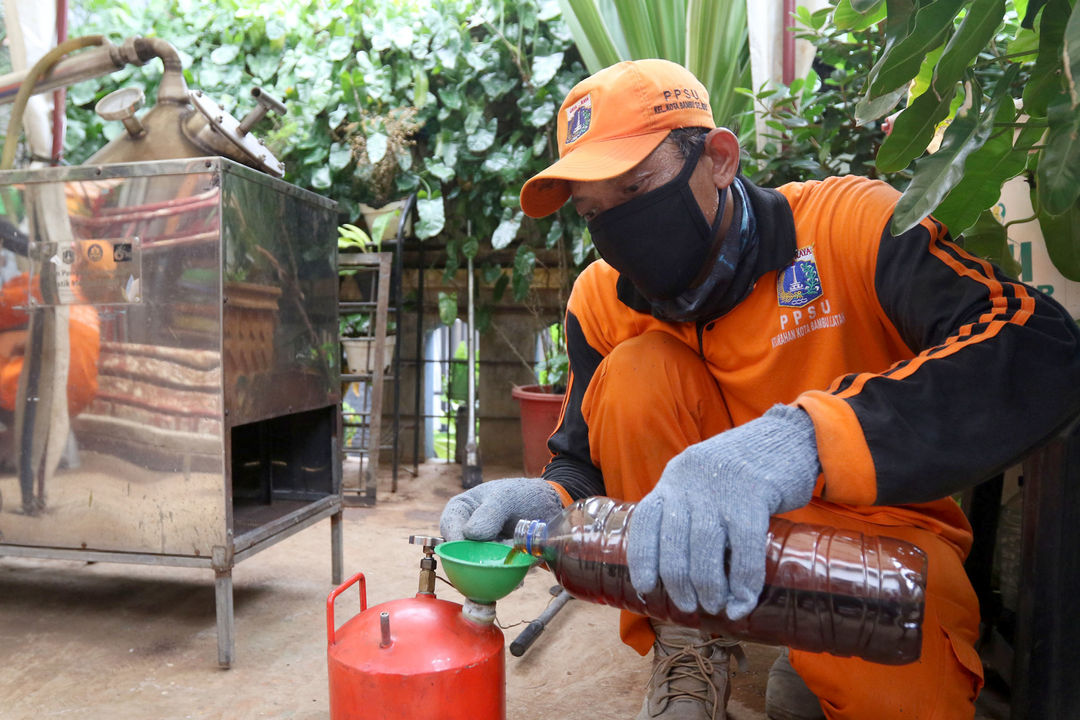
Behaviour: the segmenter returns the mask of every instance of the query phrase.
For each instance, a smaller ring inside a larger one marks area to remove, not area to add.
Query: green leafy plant
[[[356,312],[354,313],[344,313],[339,316],[339,334],[342,339],[367,337],[370,333],[371,317],[370,313]]]
[[[377,242],[370,235],[362,229],[349,223],[339,226],[338,249],[345,251],[368,252],[377,252],[381,246],[381,234],[375,230],[375,237],[380,238]],[[382,216],[389,220],[393,216]]]
[[[989,215],[1004,182],[1023,173],[1032,184],[1031,197],[1052,260],[1065,277],[1080,281],[1080,64],[1080,12],[1070,0],[839,0],[834,20],[839,27],[865,27],[883,21],[884,47],[867,77],[867,89],[856,116],[863,123],[884,117],[907,99],[877,157],[877,167],[884,172],[896,171],[915,161],[913,175],[894,216],[894,232],[902,232],[932,212],[956,234],[975,228],[983,243],[1003,248],[1006,230]],[[951,116],[936,153],[924,154],[937,132]]]
[[[367,311],[340,314],[339,321],[339,333],[342,338],[358,338],[371,337],[373,333],[373,328],[372,324],[374,320],[373,312]],[[396,323],[388,317],[386,332],[388,337],[396,333]]]
[[[878,49],[879,34],[875,27],[841,30],[829,21],[834,11],[830,7],[812,13],[800,6],[796,12],[798,37],[813,43],[816,53],[814,63],[806,78],[796,78],[789,87],[762,88],[756,94],[743,87],[736,90],[754,100],[754,110],[764,117],[764,143],[759,151],[750,137],[740,138],[749,162],[744,164],[744,171],[756,184],[775,186],[786,182],[811,180],[852,173],[882,179],[902,189],[911,177],[907,169],[892,173],[880,173],[874,161],[885,134],[878,122],[859,124],[855,121],[855,109],[865,92],[866,70]]]
[[[357,95],[353,95],[359,109],[356,121],[344,121],[331,133],[335,140],[331,147],[334,165],[340,164],[344,157],[341,150],[348,149],[348,160],[352,163],[353,195],[359,202],[379,208],[400,195],[397,186],[399,174],[409,172],[413,164],[412,150],[416,142],[414,136],[424,125],[416,119],[418,111],[415,107],[394,107],[374,112],[366,109]],[[373,236],[380,237],[372,227]]]
[[[542,360],[537,365],[535,372],[539,384],[550,387],[553,392],[560,393],[565,392],[569,373],[569,365],[565,342],[565,332],[563,322],[551,324],[540,336]]]
[[[435,250],[449,278],[469,256],[485,274],[509,270],[514,298],[525,297],[537,264],[561,267],[569,279],[590,253],[579,219],[569,210],[538,221],[525,218],[516,203],[516,187],[555,159],[555,115],[562,98],[585,73],[556,0],[520,3],[509,0],[379,0],[361,5],[344,0],[224,0],[210,4],[189,0],[77,0],[72,7],[72,34],[102,33],[115,42],[134,35],[155,35],[170,41],[180,52],[189,86],[203,90],[236,117],[246,113],[251,88],[258,86],[284,101],[288,111],[283,117],[267,117],[253,129],[286,166],[286,180],[338,201],[343,223],[361,226],[359,204],[380,196],[417,194],[415,236],[437,241]],[[69,94],[69,127],[65,145],[68,162],[77,163],[124,130],[118,123],[106,123],[92,112],[95,101],[120,85],[140,83],[152,99],[161,69],[157,63],[72,85]]]

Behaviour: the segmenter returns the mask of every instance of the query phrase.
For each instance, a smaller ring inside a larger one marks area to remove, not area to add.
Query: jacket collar
[[[758,187],[741,176],[756,220],[759,246],[753,274],[754,281],[772,271],[778,270],[790,264],[796,253],[796,241],[793,214],[786,198],[776,190]],[[628,279],[620,275],[616,287],[618,299],[632,309],[645,314],[651,314],[651,305],[634,287]]]

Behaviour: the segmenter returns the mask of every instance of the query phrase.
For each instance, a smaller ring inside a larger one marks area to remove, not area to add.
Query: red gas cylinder
[[[494,606],[466,601],[465,606],[436,598],[433,592],[420,592],[413,598],[394,600],[367,609],[365,578],[360,572],[332,592],[327,601],[328,657],[331,720],[469,720],[506,720],[504,636],[494,622]],[[347,587],[359,583],[361,612],[335,629],[334,601]]]

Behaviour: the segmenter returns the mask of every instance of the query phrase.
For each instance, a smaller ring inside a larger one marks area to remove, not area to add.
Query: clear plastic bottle
[[[885,537],[867,537],[858,532],[772,519],[768,538],[765,585],[756,608],[747,616],[734,622],[724,614],[684,613],[672,603],[661,585],[643,596],[632,587],[626,562],[627,529],[635,504],[594,496],[569,505],[560,517],[549,523],[523,520],[516,525],[515,548],[543,559],[561,584],[572,596],[737,639],[841,656],[855,656],[877,663],[896,665],[912,662],[920,658],[927,560],[922,550],[906,541]]]

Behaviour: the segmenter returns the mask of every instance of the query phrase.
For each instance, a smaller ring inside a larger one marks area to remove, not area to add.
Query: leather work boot
[[[648,685],[647,694],[636,720],[726,720],[726,703],[730,695],[729,679],[730,675],[729,659],[733,654],[742,658],[741,650],[735,641],[724,638],[712,638],[695,629],[653,621],[656,638],[653,649],[653,673]]]
[[[787,648],[783,648],[781,654],[774,662],[769,671],[766,690],[766,714],[769,720],[824,720],[825,716],[818,699],[790,664]]]

